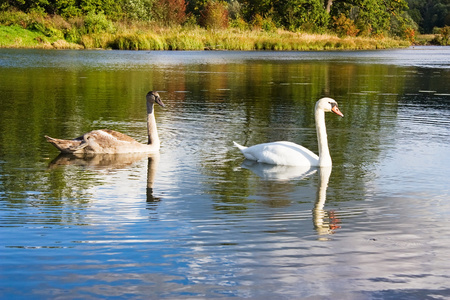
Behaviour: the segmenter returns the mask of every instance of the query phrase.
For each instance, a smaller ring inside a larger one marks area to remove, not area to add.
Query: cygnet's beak
[[[160,105],[160,106],[165,107],[165,106],[160,97],[158,95],[155,99],[155,102]]]

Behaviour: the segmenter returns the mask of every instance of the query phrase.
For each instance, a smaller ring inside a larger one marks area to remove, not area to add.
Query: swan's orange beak
[[[341,112],[337,106],[338,105],[334,105],[331,110],[333,112],[338,115],[342,117],[344,117],[343,113]]]

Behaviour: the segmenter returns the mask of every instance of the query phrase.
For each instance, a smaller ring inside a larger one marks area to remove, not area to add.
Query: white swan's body
[[[319,146],[319,156],[303,146],[290,142],[283,141],[259,144],[249,147],[245,147],[240,145],[235,142],[234,143],[241,151],[246,158],[257,162],[277,165],[281,165],[313,167],[328,167],[332,165],[331,157],[329,152],[325,122],[325,112],[333,112],[343,117],[337,106],[337,102],[333,99],[329,98],[323,98],[318,100],[315,107],[315,118],[317,135]]]
[[[234,145],[240,149],[245,158],[262,163],[277,165],[300,166],[317,166],[316,163],[319,159],[318,156],[308,149],[300,145],[286,141],[280,141],[268,143],[259,144],[249,147],[245,147],[234,142]]]
[[[102,153],[107,153],[111,154],[116,153],[149,153],[158,152],[160,147],[160,142],[157,130],[155,117],[154,114],[154,102],[164,107],[164,105],[158,93],[151,91],[146,95],[147,103],[147,118],[148,144],[143,144],[128,136],[119,132],[107,129],[95,130],[89,132],[79,137],[72,140],[65,140],[52,138],[48,136],[45,136],[47,140],[63,153],[82,154],[87,154],[91,153],[95,154]]]

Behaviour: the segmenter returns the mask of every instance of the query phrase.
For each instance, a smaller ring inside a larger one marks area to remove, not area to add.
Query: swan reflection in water
[[[326,235],[333,234],[336,229],[340,228],[339,224],[340,220],[335,215],[334,211],[325,211],[324,207],[326,200],[327,189],[332,169],[332,167],[322,167],[318,168],[314,167],[302,167],[264,164],[249,160],[244,160],[241,167],[251,171],[264,180],[280,181],[297,180],[301,180],[314,174],[319,170],[319,182],[316,195],[316,201],[312,213],[314,227],[318,234],[319,235]]]
[[[324,207],[326,200],[326,196],[328,184],[330,176],[332,169],[331,167],[322,167],[319,171],[319,183],[317,191],[316,200],[315,205],[313,211],[313,220],[314,226],[318,234],[321,235],[334,234],[335,230],[340,228],[339,224],[340,220],[336,216],[334,211],[325,211]]]
[[[133,164],[138,162],[146,158],[148,159],[147,176],[147,188],[146,186],[147,203],[159,202],[161,198],[153,196],[153,186],[160,158],[160,153],[140,153],[118,154],[65,154],[61,153],[54,159],[50,163],[48,167],[51,169],[66,165],[74,165],[94,170],[105,170],[103,171],[123,170],[128,168]]]
[[[308,166],[297,166],[279,165],[267,164],[245,159],[241,165],[241,167],[247,169],[251,171],[261,178],[265,180],[277,181],[300,180],[309,176],[313,174],[317,171],[317,168]]]

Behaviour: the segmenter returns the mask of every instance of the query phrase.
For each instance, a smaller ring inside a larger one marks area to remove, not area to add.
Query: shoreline
[[[293,32],[282,30],[271,32],[248,30],[227,29],[223,30],[209,30],[198,28],[160,28],[156,30],[119,30],[114,33],[103,33],[85,34],[81,36],[78,43],[69,42],[62,36],[45,34],[40,31],[25,29],[17,25],[8,26],[0,25],[0,48],[35,49],[87,49],[108,50],[202,50],[206,51],[217,50],[244,50],[248,51],[261,50],[284,51],[368,50],[406,48],[414,44],[404,40],[383,37],[379,38],[367,37],[341,37],[331,34],[312,34],[300,32]]]

